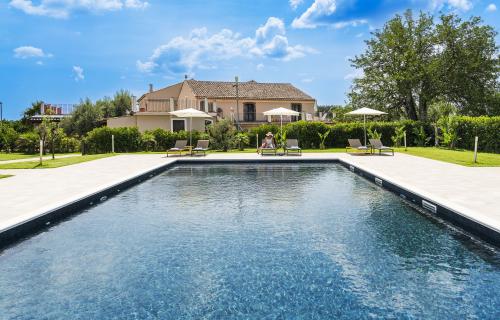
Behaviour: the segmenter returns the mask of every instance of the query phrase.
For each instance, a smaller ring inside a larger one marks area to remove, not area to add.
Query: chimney
[[[132,95],[131,97],[132,107],[131,105],[132,112],[136,112],[138,111],[137,108],[137,100],[135,95]]]
[[[153,92],[153,84],[150,83],[149,86],[149,91],[150,93]]]

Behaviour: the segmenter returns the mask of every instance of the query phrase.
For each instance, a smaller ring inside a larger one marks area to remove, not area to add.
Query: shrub
[[[391,138],[394,147],[398,147],[401,145],[401,141],[402,141],[404,137],[405,128],[404,126],[400,126],[396,128],[395,129],[394,134]]]
[[[250,140],[248,134],[244,132],[240,132],[235,135],[234,140],[235,145],[238,147],[238,150],[243,151],[245,146],[248,146]]]
[[[60,140],[57,148],[57,152],[64,153],[71,153],[80,151],[80,144],[81,144],[80,140],[74,137],[63,136]]]
[[[456,117],[454,116],[447,116],[449,117],[444,117],[440,119],[439,118],[438,124],[439,128],[442,133],[442,140],[444,145],[454,150],[456,142],[460,139],[459,138],[456,131],[456,123],[455,121]]]
[[[210,126],[209,129],[210,142],[211,142],[213,148],[218,150],[227,151],[233,147],[235,142],[234,138],[236,134],[236,131],[232,123],[228,120],[222,120]]]
[[[151,134],[154,138],[156,142],[156,147],[155,151],[161,151],[166,150],[172,147],[175,143],[176,136],[175,133],[170,132],[163,129],[157,129],[150,131],[146,131],[145,133]]]
[[[25,153],[32,154],[38,151],[39,149],[40,139],[38,133],[31,131],[33,132],[22,133],[24,134],[19,135],[19,136],[16,143],[18,152],[22,152]]]
[[[431,138],[427,136],[423,126],[419,126],[421,127],[414,127],[413,129],[413,133],[415,136],[414,142],[416,146],[423,147],[426,145],[427,145]]]
[[[376,139],[378,140],[382,138],[382,133],[379,133],[375,128],[373,131],[371,127],[367,128],[367,135],[369,139]]]
[[[142,142],[142,146],[143,150],[148,151],[152,151],[156,150],[156,141],[154,135],[148,132],[144,132],[146,133],[143,133],[141,138]]]
[[[328,130],[324,133],[323,134],[318,132],[318,137],[319,135],[320,141],[319,148],[322,150],[326,149],[325,148],[325,141],[329,134],[330,134],[330,130]]]
[[[6,124],[2,123],[0,123],[0,151],[11,152],[15,149],[16,142],[19,136],[19,134],[13,128]]]

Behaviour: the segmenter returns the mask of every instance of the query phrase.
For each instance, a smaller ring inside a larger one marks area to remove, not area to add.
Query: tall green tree
[[[93,129],[101,125],[102,115],[102,111],[99,107],[92,103],[91,99],[85,98],[87,99],[81,101],[74,109],[71,117],[65,118],[61,125],[64,129],[67,134],[76,134],[82,136]]]
[[[352,105],[356,107],[367,106],[385,110],[394,118],[404,117],[414,120],[427,120],[429,105],[437,99],[443,99],[454,103],[461,113],[477,115],[482,114],[493,114],[495,99],[490,99],[498,90],[499,61],[495,39],[496,33],[492,27],[481,25],[481,19],[474,17],[464,22],[454,14],[440,16],[440,22],[435,24],[432,15],[420,13],[416,20],[411,10],[407,10],[403,16],[397,15],[386,23],[382,29],[374,32],[372,39],[366,41],[367,47],[364,53],[351,60],[352,66],[363,70],[364,76],[354,80],[352,90],[349,95]]]
[[[108,97],[105,97],[102,99],[97,100],[95,104],[97,108],[101,109],[102,116],[105,118],[114,117],[115,115],[115,107],[113,103],[113,100]]]
[[[28,126],[32,129],[33,127],[31,121],[30,123],[30,118],[36,115],[42,114],[41,113],[41,108],[43,104],[43,101],[42,101],[36,100],[38,101],[32,102],[31,106],[24,110],[22,116],[21,121],[24,126]]]
[[[124,89],[121,90],[116,92],[112,101],[112,102],[114,109],[113,116],[120,117],[118,116],[123,116],[129,114],[132,109],[132,96],[129,91],[123,90]]]
[[[498,90],[499,64],[498,48],[495,41],[497,33],[491,26],[482,25],[480,17],[473,17],[467,21],[463,21],[455,15],[442,15],[440,23],[436,25],[436,45],[440,49],[436,57],[437,63],[436,74],[438,78],[439,90],[448,100],[456,105],[461,114],[475,116],[496,114],[488,103]]]

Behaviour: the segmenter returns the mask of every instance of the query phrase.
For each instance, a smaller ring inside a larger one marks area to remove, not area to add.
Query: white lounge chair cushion
[[[292,146],[290,147],[286,148],[288,149],[302,149],[300,147],[296,146]]]

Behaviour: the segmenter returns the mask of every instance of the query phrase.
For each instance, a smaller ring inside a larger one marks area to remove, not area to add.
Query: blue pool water
[[[236,165],[186,166],[174,168],[15,245],[0,252],[0,319],[318,319],[347,318],[500,319],[500,252],[428,218],[411,208],[394,195],[334,164],[247,164]]]

